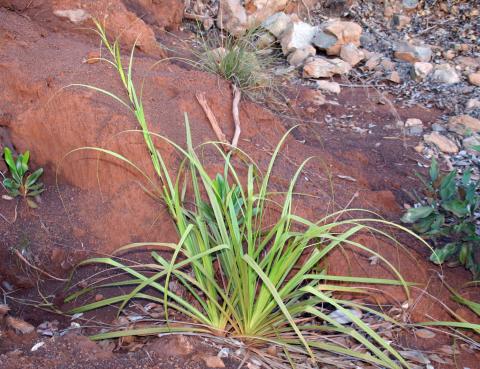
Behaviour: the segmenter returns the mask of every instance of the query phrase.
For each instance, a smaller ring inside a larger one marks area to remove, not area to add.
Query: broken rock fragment
[[[443,64],[436,66],[431,78],[434,82],[449,84],[452,84],[460,82],[460,78],[457,73],[454,67],[453,67],[449,64]]]
[[[304,66],[303,71],[303,78],[329,78],[335,75],[343,74],[347,74],[351,71],[351,66],[343,60],[337,58],[333,59],[327,59],[320,57],[316,57],[308,60]]]
[[[284,31],[288,28],[291,22],[291,18],[283,12],[279,12],[274,14],[269,17],[262,23],[262,27],[267,30],[277,38],[279,39]]]
[[[328,21],[320,25],[312,41],[315,46],[324,51],[329,55],[340,55],[342,46],[350,43],[357,47],[360,46],[360,39],[362,32],[361,26],[354,22],[342,21]]]
[[[477,133],[480,132],[480,120],[465,114],[463,115],[455,116],[450,118],[447,126],[449,130],[463,136],[469,135],[473,133]]]
[[[454,154],[458,152],[458,148],[456,144],[453,141],[437,132],[432,132],[432,133],[424,135],[424,141],[427,143],[435,145],[439,150],[445,153],[447,153]]]
[[[397,59],[408,62],[412,63],[419,62],[426,62],[430,61],[432,54],[431,48],[425,45],[418,46],[405,42],[397,43],[394,55]]]
[[[477,73],[472,73],[468,75],[468,79],[471,84],[476,86],[480,86],[480,72],[475,72]]]
[[[340,51],[340,55],[341,59],[342,59],[351,65],[352,67],[356,65],[365,58],[365,55],[363,51],[358,49],[353,43],[349,43],[347,44],[342,46]]]
[[[310,57],[315,56],[316,52],[316,50],[313,46],[309,45],[309,46],[303,48],[297,49],[288,55],[287,60],[289,64],[295,67],[297,67],[303,64],[306,59]]]
[[[311,45],[313,36],[315,35],[316,28],[302,21],[296,16],[292,14],[291,18],[292,22],[291,22],[283,33],[280,41],[284,55],[287,55],[295,50],[305,48]]]
[[[415,79],[420,81],[425,79],[431,72],[433,70],[433,66],[431,63],[425,62],[417,62],[413,64],[412,73],[412,77]]]
[[[319,80],[315,83],[317,83],[317,88],[322,91],[329,93],[339,94],[341,92],[341,88],[339,84],[337,82],[333,82],[325,80]]]

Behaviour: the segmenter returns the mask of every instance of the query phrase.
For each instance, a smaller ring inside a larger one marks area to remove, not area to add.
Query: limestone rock
[[[280,41],[284,55],[288,55],[289,53],[297,49],[305,48],[311,45],[312,39],[315,33],[316,28],[302,21],[296,16],[292,16],[291,19],[292,21],[282,35],[281,41]]]
[[[382,55],[378,53],[372,53],[368,58],[365,64],[365,68],[368,70],[374,70],[378,68],[379,67],[382,60]]]
[[[242,1],[245,5],[246,10],[248,17],[248,27],[249,29],[257,27],[265,20],[270,16],[285,9],[287,4],[290,0],[250,0],[248,1]]]
[[[433,65],[431,63],[425,62],[417,62],[413,64],[412,73],[412,77],[417,80],[423,80],[430,74],[433,69]]]
[[[83,9],[72,9],[62,10],[58,9],[60,10],[54,10],[54,12],[53,12],[56,16],[64,18],[68,18],[71,22],[75,24],[79,24],[86,20],[90,18],[90,14]]]
[[[401,42],[396,45],[396,49],[394,55],[397,59],[408,62],[412,63],[419,62],[426,62],[430,61],[432,55],[432,51],[430,47],[425,45],[413,45],[409,43],[405,42]]]
[[[351,65],[352,67],[356,65],[365,58],[365,55],[362,50],[359,50],[355,44],[351,43],[350,43],[343,45],[341,48],[340,55],[341,59],[342,59]]]
[[[472,133],[480,132],[480,120],[472,117],[468,115],[461,115],[450,118],[447,126],[450,131],[457,133],[461,135],[468,135]]]
[[[282,33],[287,29],[291,22],[291,18],[283,12],[279,12],[274,14],[269,17],[262,23],[262,27],[264,28],[274,35],[277,39],[281,37]]]
[[[217,19],[217,24],[218,28],[226,30],[234,35],[241,35],[246,31],[247,27],[247,14],[245,9],[242,4],[242,0],[224,0],[219,2],[219,11]]]
[[[456,144],[453,141],[437,132],[432,132],[432,133],[424,135],[423,137],[425,142],[431,144],[435,145],[439,150],[445,153],[449,153],[453,154],[458,152],[458,148]]]
[[[468,79],[470,83],[476,86],[480,86],[480,72],[475,72],[477,73],[472,73],[468,75]]]
[[[354,22],[342,21],[334,20],[336,21],[328,21],[320,25],[319,29],[316,33],[312,41],[315,46],[323,50],[325,50],[328,55],[339,55],[342,46],[351,43],[355,46],[360,46],[360,39],[362,32],[361,26]]]
[[[303,77],[308,78],[329,78],[334,75],[341,74],[347,74],[351,70],[351,66],[343,60],[337,58],[333,59],[327,59],[319,57],[315,57],[307,61],[303,69]]]
[[[460,82],[460,78],[457,73],[454,67],[453,67],[449,64],[443,64],[436,66],[431,78],[434,82],[449,84],[452,84]]]
[[[341,88],[339,84],[337,82],[333,82],[325,80],[319,80],[315,83],[317,83],[317,88],[325,92],[338,94],[341,92]]]
[[[414,118],[410,118],[406,120],[405,125],[405,131],[407,135],[414,136],[418,136],[422,134],[423,132],[423,123],[420,119]]]
[[[466,109],[468,110],[479,109],[480,107],[480,100],[478,99],[472,98],[468,100],[466,104]]]
[[[316,52],[316,50],[313,46],[309,45],[309,46],[302,48],[298,49],[294,51],[288,55],[287,60],[289,64],[295,67],[297,67],[303,64],[306,59],[310,57],[315,56]]]
[[[388,74],[387,79],[392,82],[398,84],[401,82],[401,78],[398,72],[396,71],[392,71],[392,72]]]

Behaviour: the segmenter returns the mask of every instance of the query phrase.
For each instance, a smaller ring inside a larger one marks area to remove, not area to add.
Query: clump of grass
[[[352,240],[353,236],[364,231],[386,234],[372,227],[373,223],[389,224],[378,219],[337,220],[343,212],[327,216],[314,223],[292,213],[294,185],[306,162],[301,165],[294,175],[281,203],[276,202],[269,190],[269,181],[278,154],[287,135],[283,137],[272,156],[266,172],[262,174],[254,163],[247,163],[247,178],[243,185],[232,159],[232,152],[226,154],[215,144],[224,161],[223,171],[212,180],[193,147],[188,119],[185,115],[187,147],[183,148],[165,137],[149,131],[141,99],[137,96],[132,79],[133,51],[127,69],[123,67],[118,42],[110,43],[103,28],[99,26],[98,33],[113,59],[108,61],[116,68],[128,96],[127,100],[97,87],[85,86],[110,96],[130,109],[138,121],[156,173],[162,184],[160,192],[178,232],[179,242],[175,244],[149,242],[124,246],[119,252],[132,251],[146,246],[171,250],[168,258],[155,251],[151,252],[152,262],[143,264],[129,263],[117,258],[92,258],[79,265],[102,264],[110,268],[116,276],[127,276],[125,280],[94,283],[87,288],[74,292],[66,300],[67,304],[91,291],[114,286],[130,287],[129,291],[112,297],[82,305],[71,310],[72,314],[98,309],[110,305],[118,306],[119,315],[133,300],[144,300],[163,305],[165,324],[96,334],[92,339],[104,339],[133,335],[189,333],[238,340],[255,349],[270,345],[277,346],[278,357],[264,356],[270,367],[303,366],[307,362],[324,362],[325,352],[354,361],[361,361],[388,368],[409,367],[402,356],[352,309],[375,315],[396,324],[387,316],[362,304],[337,298],[335,292],[362,294],[368,291],[361,286],[349,287],[344,283],[398,285],[403,286],[408,296],[408,285],[389,262],[363,245]],[[393,270],[399,280],[328,275],[322,264],[330,252],[343,245],[348,245],[371,253]],[[168,142],[175,147],[184,160],[173,177],[153,142],[154,137]],[[101,148],[84,148],[106,153],[138,169],[128,158]],[[353,344],[346,346],[326,337],[347,336]],[[189,293],[185,296],[169,288],[174,281]],[[341,323],[329,313],[335,310],[346,318],[349,323]],[[274,219],[266,213],[276,206],[280,215]],[[172,311],[176,312],[173,322]]]
[[[277,88],[276,78],[273,72],[274,67],[280,64],[280,59],[277,48],[266,39],[266,31],[261,28],[249,29],[245,34],[235,36],[216,30],[211,30],[206,32],[198,31],[196,40],[189,46],[184,41],[180,41],[188,51],[192,57],[172,57],[186,63],[194,68],[214,74],[230,82],[236,86],[248,97],[252,99],[262,98],[273,93]],[[185,53],[180,50],[172,50],[174,54]],[[263,39],[268,41],[259,42]]]
[[[216,34],[211,35],[208,37],[201,34],[200,39],[201,47],[203,51],[197,55],[200,68],[204,70],[218,75],[225,79],[230,81],[246,93],[254,96],[262,93],[266,90],[272,88],[272,68],[276,61],[272,48],[267,48],[259,49],[257,41],[263,34],[262,29],[254,29],[248,31],[243,35],[235,37],[231,35],[224,36]]]

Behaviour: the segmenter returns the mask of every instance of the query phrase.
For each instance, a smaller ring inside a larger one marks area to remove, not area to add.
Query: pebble
[[[425,142],[428,143],[435,145],[439,150],[445,153],[457,153],[458,149],[457,145],[453,141],[437,132],[432,132],[432,133],[424,135],[423,137]]]
[[[432,81],[440,83],[450,84],[454,84],[460,82],[460,78],[457,73],[454,67],[453,67],[449,64],[441,64],[436,67],[431,77]]]
[[[480,72],[475,72],[477,73],[472,73],[468,75],[468,79],[471,84],[476,86],[480,86]]]
[[[341,92],[341,88],[339,84],[337,82],[333,82],[324,80],[318,80],[317,82],[316,80],[317,88],[325,92],[333,93],[338,94]]]

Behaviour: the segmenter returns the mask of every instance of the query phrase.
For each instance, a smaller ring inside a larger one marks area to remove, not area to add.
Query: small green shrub
[[[477,258],[480,247],[480,237],[477,230],[478,212],[480,208],[480,197],[478,193],[480,189],[480,181],[475,182],[471,178],[472,170],[466,170],[460,179],[456,169],[444,176],[440,175],[437,161],[433,159],[431,165],[428,178],[420,177],[425,187],[424,192],[425,198],[420,200],[421,206],[409,209],[402,218],[403,222],[412,224],[413,229],[424,237],[432,241],[434,248],[430,260],[437,264],[441,264],[447,261],[457,261],[471,271],[476,278],[480,272],[480,263]]]
[[[43,173],[43,168],[38,169],[24,178],[29,170],[28,164],[30,156],[29,150],[15,158],[9,148],[5,146],[4,151],[4,159],[8,167],[11,178],[4,178],[3,185],[11,197],[21,196],[26,199],[29,206],[36,207],[35,201],[26,198],[29,197],[33,197],[38,195],[44,191],[43,184],[38,181]]]

